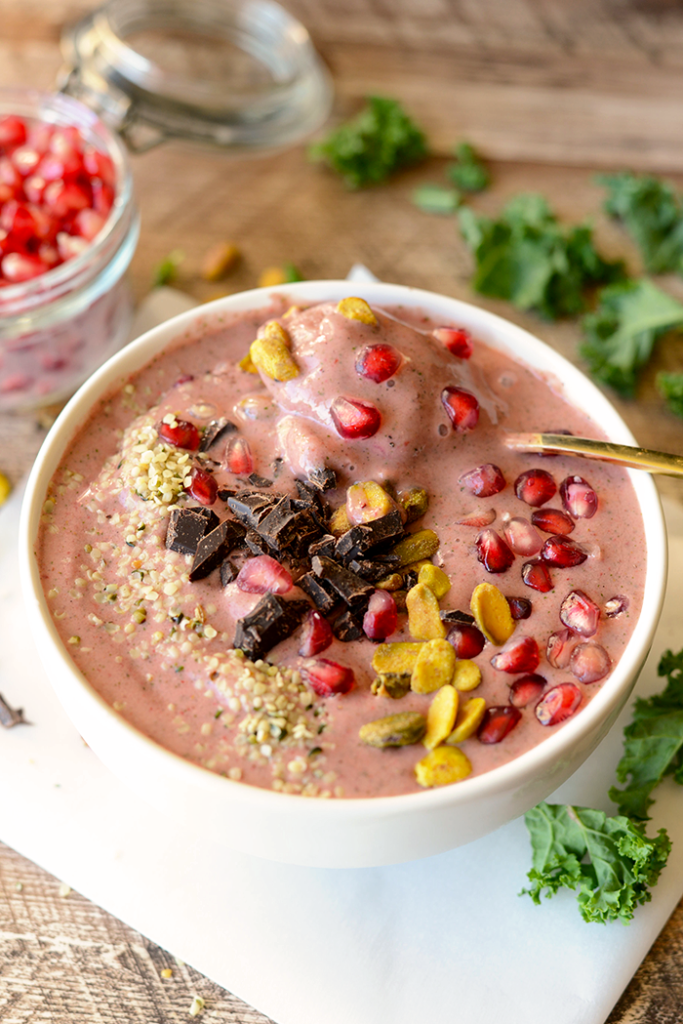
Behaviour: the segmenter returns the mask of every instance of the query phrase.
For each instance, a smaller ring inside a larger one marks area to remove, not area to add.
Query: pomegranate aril
[[[87,191],[79,185],[74,183],[66,183],[60,180],[51,182],[47,185],[43,195],[43,200],[46,206],[58,217],[63,218],[91,205],[91,199]]]
[[[554,687],[545,694],[536,706],[535,713],[538,720],[543,726],[554,726],[564,721],[573,715],[580,705],[582,698],[581,690],[572,682],[563,682]]]
[[[432,333],[435,338],[452,354],[458,358],[469,359],[473,352],[473,347],[472,338],[470,332],[464,328],[456,328],[444,326],[433,329]]]
[[[301,657],[311,657],[321,652],[330,645],[334,637],[330,623],[318,611],[312,610],[306,614],[302,624],[301,642],[298,652]]]
[[[355,362],[356,373],[361,377],[377,383],[381,383],[391,378],[401,365],[402,356],[392,345],[381,343],[364,346],[360,351]]]
[[[528,674],[514,681],[510,687],[510,702],[514,707],[523,708],[538,699],[542,693],[547,681],[543,676],[536,674]]]
[[[588,558],[588,553],[576,542],[565,536],[551,536],[543,545],[541,552],[541,558],[545,563],[558,568],[567,568],[582,564]]]
[[[372,640],[379,641],[386,639],[397,629],[397,611],[394,599],[389,591],[381,590],[375,590],[371,596],[363,620],[363,629],[367,637]]]
[[[236,475],[250,475],[254,470],[254,464],[249,444],[244,438],[238,436],[232,438],[228,443],[226,450],[226,467],[228,471]]]
[[[186,479],[184,485],[187,492],[197,501],[204,506],[211,506],[216,502],[218,488],[216,480],[211,473],[199,467],[194,467]]]
[[[56,240],[58,252],[63,261],[75,258],[83,253],[88,246],[88,241],[84,238],[77,236],[73,236],[65,232],[58,232]]]
[[[622,614],[629,608],[629,599],[622,595],[617,595],[606,602],[604,606],[604,612],[606,617],[613,618]]]
[[[521,597],[508,597],[507,599],[512,618],[517,621],[527,619],[531,615],[532,609],[532,603],[528,599]]]
[[[522,579],[525,585],[541,593],[546,593],[552,590],[554,585],[548,568],[541,562],[527,562],[522,567]]]
[[[563,629],[555,632],[550,635],[547,642],[546,651],[546,658],[551,666],[558,669],[563,669],[568,667],[576,638],[569,629]]]
[[[23,145],[26,140],[27,134],[26,125],[22,118],[15,115],[8,115],[0,120],[0,147],[8,149]]]
[[[482,632],[475,626],[464,623],[454,626],[448,633],[446,639],[454,648],[457,658],[468,660],[475,658],[483,649],[486,641]]]
[[[0,264],[0,269],[5,279],[11,283],[21,283],[32,279],[46,272],[48,268],[38,257],[17,252],[11,252],[4,256]]]
[[[568,513],[575,518],[590,518],[596,513],[598,506],[598,498],[596,493],[589,483],[582,477],[576,475],[567,478],[560,484],[560,493],[563,504]]]
[[[22,177],[26,177],[34,173],[41,161],[41,156],[36,150],[31,147],[24,146],[16,149],[12,152],[10,159]]]
[[[502,573],[508,570],[512,564],[515,556],[507,544],[495,530],[489,528],[482,531],[475,542],[478,560],[482,563],[487,571],[491,573]]]
[[[7,156],[0,159],[0,183],[10,186],[13,190],[17,191],[21,189],[22,185],[22,177],[18,170]]]
[[[565,536],[571,533],[575,529],[575,524],[571,517],[564,512],[558,509],[547,508],[535,510],[532,514],[531,521],[534,526],[546,533],[561,536]]]
[[[461,516],[456,522],[459,525],[469,526],[477,528],[481,528],[489,525],[496,520],[496,513],[494,509],[490,509],[483,511],[472,511]]]
[[[499,467],[493,464],[484,464],[464,473],[460,476],[459,481],[469,492],[478,497],[488,497],[496,494],[503,490],[506,485],[506,481]]]
[[[103,227],[106,221],[104,216],[91,209],[84,209],[79,212],[74,219],[74,229],[78,235],[89,241],[93,240]]]
[[[32,176],[24,182],[24,192],[28,201],[37,204],[41,203],[46,184],[45,180],[37,176]]]
[[[282,565],[269,555],[261,555],[247,559],[240,570],[235,581],[239,589],[245,592],[261,594],[269,593],[284,594],[293,588],[293,583],[291,575]]]
[[[516,496],[527,504],[533,507],[539,507],[551,499],[557,491],[557,487],[553,478],[547,471],[540,469],[533,469],[520,474],[514,485]]]
[[[511,641],[497,654],[491,660],[492,666],[499,671],[510,673],[534,673],[540,661],[538,645],[535,639],[528,637],[520,637]]]
[[[113,163],[109,157],[95,149],[86,149],[83,155],[83,165],[86,172],[93,178],[100,179],[102,183],[110,187],[114,186],[115,178],[115,172]]]
[[[36,221],[27,205],[16,200],[11,200],[4,204],[0,217],[0,227],[12,235],[15,241],[24,244],[35,234]]]
[[[374,405],[355,399],[350,399],[340,396],[333,401],[330,412],[337,433],[344,439],[365,439],[373,436],[379,428],[381,421],[381,416],[378,409]]]
[[[572,674],[580,681],[587,684],[595,683],[609,674],[612,665],[611,660],[605,649],[599,644],[593,641],[577,644],[571,654],[570,667]]]
[[[566,597],[561,606],[560,613],[560,618],[563,624],[573,632],[586,637],[591,637],[597,632],[600,616],[600,608],[582,590],[574,590]]]
[[[92,183],[92,208],[102,215],[107,216],[111,210],[114,200],[114,190],[110,187],[95,179]]]
[[[501,742],[515,727],[519,722],[522,716],[518,708],[508,705],[506,706],[492,706],[487,708],[478,731],[478,737],[481,742],[487,744],[495,744]]]
[[[543,540],[535,528],[524,517],[513,517],[507,523],[504,530],[507,543],[516,554],[523,556],[532,556],[538,553],[543,545]]]
[[[459,432],[468,432],[476,427],[479,417],[479,404],[477,398],[470,392],[465,389],[449,385],[441,392],[441,401],[454,429]]]
[[[322,658],[301,667],[301,673],[307,683],[319,696],[324,697],[348,693],[355,684],[355,678],[352,670],[335,662]]]
[[[180,419],[174,419],[173,423],[161,422],[157,428],[157,433],[164,442],[173,446],[195,452],[199,447],[201,440],[201,434],[198,428],[190,422]]]

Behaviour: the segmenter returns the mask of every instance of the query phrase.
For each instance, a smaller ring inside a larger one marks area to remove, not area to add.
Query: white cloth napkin
[[[0,734],[0,838],[86,896],[281,1024],[410,1024],[464,1021],[471,1024],[602,1024],[683,893],[683,791],[668,781],[659,788],[649,833],[664,824],[675,842],[671,858],[650,904],[639,909],[631,926],[584,924],[571,894],[561,894],[539,908],[518,895],[531,862],[526,829],[521,819],[470,845],[423,861],[376,869],[326,870],[279,865],[221,848],[203,839],[200,819],[191,830],[164,816],[124,788],[83,743],[59,705],[35,653],[23,612],[16,559],[19,494],[14,495],[0,513],[0,691],[13,706],[23,706],[32,727],[18,727]],[[655,668],[663,649],[683,646],[679,609],[683,606],[683,509],[666,504],[670,541],[670,580],[663,616],[637,691],[642,696],[662,687]],[[588,762],[550,799],[610,809],[606,796],[620,753],[628,710]]]

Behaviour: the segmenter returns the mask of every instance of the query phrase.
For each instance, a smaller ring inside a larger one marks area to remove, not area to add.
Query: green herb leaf
[[[454,153],[457,162],[448,166],[447,173],[456,186],[464,191],[477,192],[484,190],[490,183],[490,175],[487,168],[472,146],[465,141],[456,146]]]
[[[651,176],[637,176],[627,171],[617,174],[600,176],[597,181],[608,189],[608,196],[603,206],[610,215],[621,220],[639,248],[646,270],[652,273],[663,273],[673,271],[683,273],[683,205],[671,186]]]
[[[576,314],[584,309],[584,293],[590,286],[622,279],[624,264],[605,261],[597,252],[593,244],[591,228],[585,225],[569,228],[561,226],[541,195],[518,195],[505,207],[497,220],[478,215],[470,207],[463,207],[458,214],[462,236],[474,255],[476,264],[473,287],[482,294],[509,300],[521,310],[534,310],[547,319]]]
[[[288,263],[284,265],[283,269],[285,277],[285,283],[291,283],[300,282],[304,280],[303,276],[295,265],[291,263]]]
[[[610,797],[618,806],[620,813],[641,819],[647,819],[649,806],[653,803],[650,793],[667,775],[673,775],[676,782],[683,784],[683,649],[676,654],[666,651],[660,660],[657,675],[669,678],[663,692],[648,699],[638,698],[635,703],[632,722],[624,729],[625,742],[624,754],[617,767],[617,778],[624,783],[630,775],[629,783],[623,791],[613,787],[610,791]]]
[[[168,285],[176,278],[179,265],[185,258],[185,253],[178,249],[174,249],[156,266],[153,276],[152,287],[156,287]]]
[[[374,96],[368,98],[367,105],[356,118],[340,127],[323,141],[310,147],[309,154],[312,159],[324,161],[342,176],[347,186],[352,189],[381,182],[398,169],[420,161],[426,157],[427,151],[425,136],[409,117],[398,101],[389,98]]]
[[[652,899],[648,888],[655,885],[667,860],[671,844],[665,829],[660,829],[656,838],[650,839],[645,835],[644,826],[622,816],[608,817],[603,811],[573,806],[541,803],[525,815],[533,852],[533,867],[527,876],[532,887],[522,890],[538,905],[543,894],[550,898],[563,887],[576,891],[580,912],[585,921],[604,923],[609,920],[630,921],[636,906]]]
[[[670,373],[662,372],[657,375],[656,382],[657,387],[660,393],[665,399],[669,410],[683,419],[683,373]]]
[[[446,187],[436,184],[425,184],[413,190],[412,199],[413,203],[424,212],[439,215],[453,215],[461,202],[461,194],[455,189]]]
[[[587,361],[590,373],[625,396],[634,396],[636,388],[638,371],[649,360],[656,340],[672,328],[683,326],[683,305],[659,289],[647,279],[627,280],[601,290],[597,311],[585,315],[582,325],[585,339],[579,350]]]

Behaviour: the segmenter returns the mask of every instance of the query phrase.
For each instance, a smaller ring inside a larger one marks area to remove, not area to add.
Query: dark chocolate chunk
[[[282,469],[284,462],[283,457],[277,456],[272,463],[272,470],[274,478],[278,477]]]
[[[311,544],[320,537],[321,529],[308,509],[294,510],[292,500],[287,495],[277,504],[259,524],[257,528],[259,533],[279,556],[287,554],[297,557],[307,555]]]
[[[224,418],[211,421],[207,426],[202,437],[199,448],[199,452],[205,452],[221,439],[230,433],[237,431],[237,426],[231,421]]]
[[[330,534],[326,534],[321,538],[310,546],[309,551],[311,558],[317,555],[322,555],[329,558],[334,558],[334,554],[336,542],[336,538]]]
[[[228,506],[234,514],[236,518],[252,529],[257,529],[258,525],[269,513],[273,507],[283,496],[276,494],[263,494],[262,492],[245,490],[227,499]]]
[[[326,491],[337,486],[336,472],[328,467],[322,467],[309,471],[308,476],[308,482],[320,491]]]
[[[220,564],[220,574],[221,586],[225,587],[235,579],[238,573],[236,566],[228,559],[227,559]]]
[[[409,570],[402,573],[404,583],[404,587],[408,590],[412,589],[416,585],[418,581],[418,573],[413,570]]]
[[[224,488],[220,488],[217,493],[218,498],[223,501],[227,502],[228,498],[233,497],[238,494],[238,491],[234,489]]]
[[[323,579],[317,577],[312,573],[306,573],[296,581],[296,585],[302,589],[310,598],[318,611],[325,615],[330,613],[338,602],[338,597],[329,584]]]
[[[247,528],[244,539],[247,548],[253,555],[257,555],[271,554],[271,551],[266,541],[254,530]]]
[[[254,487],[269,488],[273,486],[273,479],[266,478],[254,472],[247,477],[249,481]]]
[[[5,728],[11,728],[19,724],[29,724],[24,717],[23,709],[15,709],[10,706],[0,693],[0,724]]]
[[[348,568],[359,575],[362,579],[375,583],[387,576],[390,571],[386,564],[365,559],[359,560],[355,559],[348,562]]]
[[[348,607],[339,615],[334,620],[331,624],[333,632],[336,638],[342,642],[351,642],[359,639],[364,635],[362,625],[362,619],[354,615]]]
[[[198,544],[204,536],[218,525],[219,519],[211,509],[173,508],[170,513],[165,542],[167,549],[184,554],[195,554]]]
[[[471,614],[455,609],[446,609],[440,611],[440,617],[443,622],[455,624],[473,624],[475,620]]]
[[[356,559],[384,544],[395,543],[404,535],[404,528],[399,510],[394,510],[388,514],[370,522],[357,525],[346,531],[337,541],[335,548],[336,556],[344,560]]]
[[[250,613],[237,621],[234,642],[234,647],[242,650],[248,658],[253,660],[260,659],[277,644],[292,634],[310,607],[306,601],[287,601],[273,594],[266,594]]]
[[[226,557],[237,545],[245,534],[245,528],[241,523],[230,520],[226,520],[205,536],[199,541],[189,575],[190,583],[205,578],[224,561]]]
[[[364,604],[368,600],[374,589],[372,586],[351,571],[328,558],[316,555],[312,560],[312,568],[316,575],[328,582],[333,589],[345,603],[355,609]]]

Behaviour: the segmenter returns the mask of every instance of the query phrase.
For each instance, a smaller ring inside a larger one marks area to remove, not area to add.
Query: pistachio
[[[238,362],[239,368],[244,372],[255,374],[258,374],[258,370],[252,360],[250,351]]]
[[[228,242],[218,242],[207,251],[202,261],[201,274],[204,279],[211,282],[215,282],[219,280],[235,267],[240,257],[240,252],[237,246]]]
[[[478,627],[490,642],[498,646],[503,645],[510,637],[515,629],[515,622],[512,617],[507,599],[495,585],[488,583],[482,583],[475,588],[472,595],[470,606]]]
[[[275,287],[287,283],[287,274],[284,267],[274,267],[265,268],[258,277],[258,287]]]
[[[419,570],[418,577],[418,583],[427,585],[433,592],[437,599],[441,599],[447,593],[451,586],[450,578],[438,567],[429,562],[422,565]]]
[[[424,645],[418,643],[400,642],[377,645],[372,660],[372,667],[379,675],[387,673],[395,673],[399,674],[412,673],[420,651]]]
[[[441,746],[428,754],[415,765],[415,774],[418,784],[424,787],[432,787],[450,784],[466,778],[472,771],[471,763],[465,754],[458,747],[451,747]]]
[[[406,514],[408,524],[412,523],[423,516],[427,510],[429,503],[428,494],[424,488],[416,487],[411,487],[410,489],[399,492],[398,498],[400,503]]]
[[[486,703],[484,698],[470,698],[463,703],[458,712],[453,730],[445,741],[449,745],[454,745],[464,741],[475,733],[482,721],[486,708]]]
[[[427,715],[427,730],[422,742],[427,749],[432,750],[447,738],[452,732],[456,719],[458,707],[458,692],[450,685],[444,685],[435,695],[430,704]]]
[[[341,506],[333,512],[329,522],[329,531],[335,536],[340,536],[348,531],[352,525],[348,517],[347,511],[345,506]]]
[[[440,617],[440,612],[437,598],[431,589],[424,583],[418,583],[408,591],[406,598],[406,605],[408,612],[408,625],[411,636],[417,640],[428,640],[443,639],[446,633],[446,629]]]
[[[402,712],[367,723],[360,728],[359,737],[362,743],[379,748],[405,746],[419,742],[425,734],[427,724],[424,716],[416,712]]]
[[[377,326],[378,322],[376,317],[372,310],[366,301],[361,298],[355,297],[349,297],[340,301],[337,306],[337,311],[348,319],[356,320],[368,325]]]
[[[456,657],[454,649],[446,640],[438,639],[433,639],[421,646],[411,674],[411,689],[418,693],[430,693],[451,682],[456,664]]]
[[[398,573],[393,573],[380,580],[375,584],[376,589],[381,589],[391,591],[399,590],[403,584],[403,577]]]
[[[392,553],[399,558],[399,564],[401,568],[419,560],[431,558],[439,548],[439,539],[435,532],[426,528],[409,535],[402,540],[393,548]]]
[[[396,507],[395,503],[383,487],[375,481],[372,480],[353,484],[348,488],[346,506],[349,519],[353,524],[366,523],[380,518],[392,512]]]
[[[262,328],[260,336],[253,342],[250,348],[251,359],[255,366],[270,378],[276,381],[287,381],[299,375],[299,369],[290,352],[290,340],[287,331],[276,321],[270,321]]]
[[[3,505],[7,500],[12,491],[12,484],[4,473],[0,472],[0,505]]]
[[[474,689],[480,685],[482,677],[479,666],[473,661],[466,659],[457,660],[452,680],[452,684],[458,691],[469,691]]]
[[[381,673],[376,677],[371,686],[371,690],[375,695],[393,699],[399,699],[405,696],[410,689],[411,677],[411,673]]]

